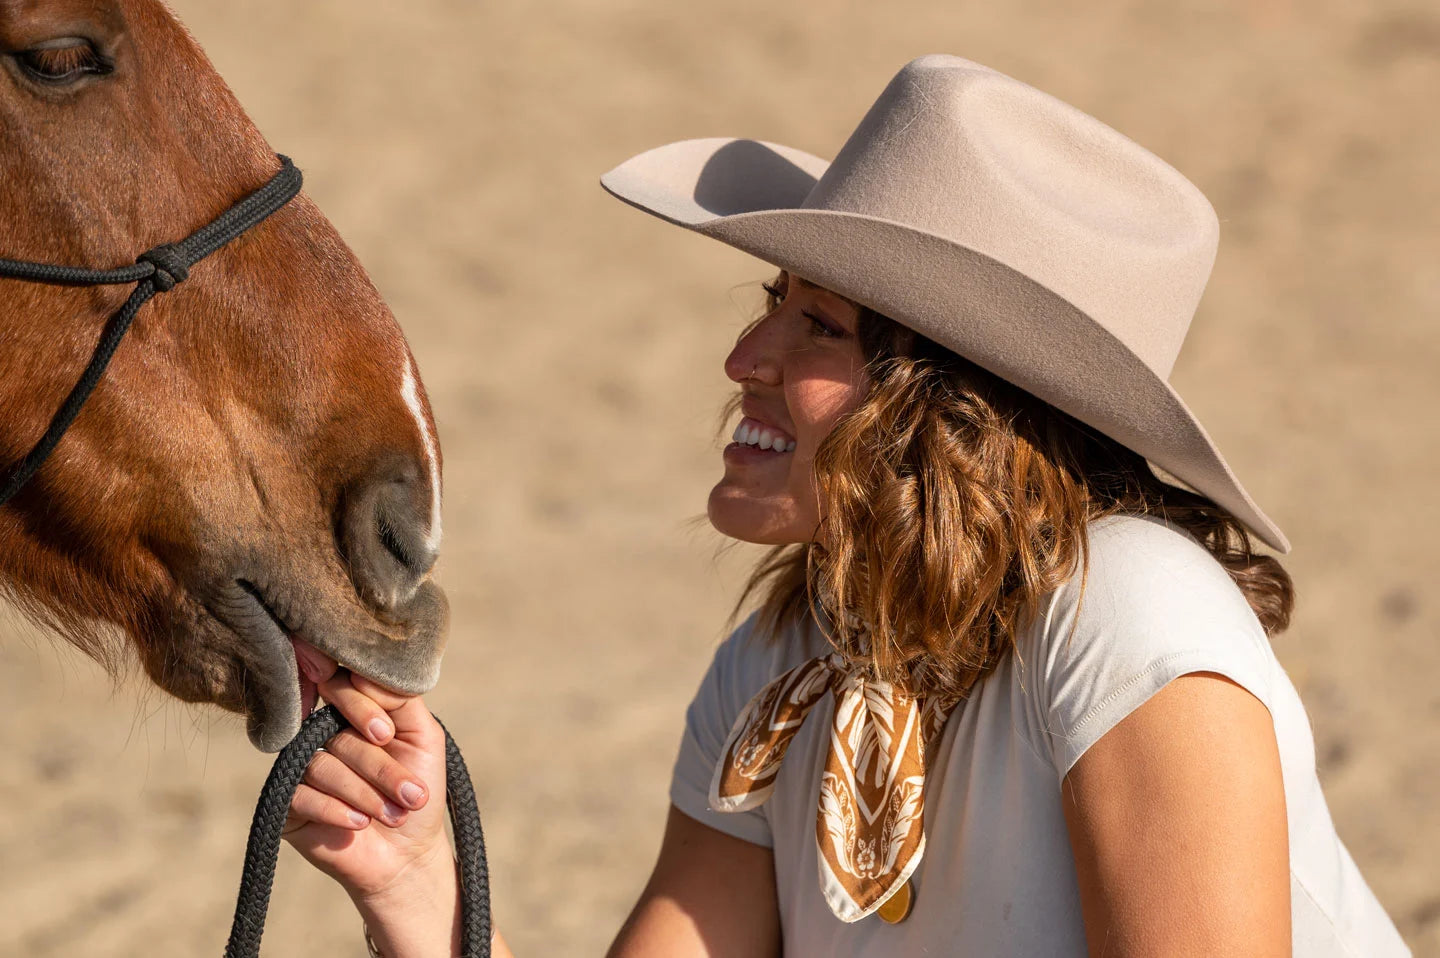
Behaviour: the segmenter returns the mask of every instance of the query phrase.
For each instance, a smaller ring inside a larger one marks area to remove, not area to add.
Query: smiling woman
[[[831,162],[778,145],[725,138],[677,142],[634,157],[601,178],[609,192],[648,213],[751,253],[780,269],[764,311],[724,360],[740,418],[708,507],[713,526],[733,538],[774,546],[745,593],[761,605],[719,648],[687,712],[660,859],[610,953],[614,956],[1169,955],[1407,955],[1407,950],[1335,832],[1318,780],[1307,712],[1268,641],[1289,622],[1293,588],[1277,557],[1289,541],[1251,498],[1168,379],[1214,260],[1219,225],[1207,199],[1174,168],[1092,117],[1001,73],[957,57],[929,56],[904,66]],[[359,823],[351,813],[384,806],[386,782],[417,775],[438,793],[436,730],[424,710],[361,696],[405,724],[402,744],[384,749],[341,736],[341,755],[314,764],[291,809],[291,841],[349,890],[384,955],[451,954],[457,880],[433,808]]]
[[[762,512],[774,514],[774,498],[728,474],[712,493],[712,520],[721,531],[740,539],[778,545],[751,578],[736,607],[759,597],[761,630],[775,637],[816,613],[829,616],[830,641],[848,656],[871,658],[880,677],[937,692],[962,696],[1008,646],[1017,629],[1036,615],[1042,600],[1087,563],[1085,527],[1112,514],[1160,515],[1202,544],[1235,581],[1268,635],[1287,628],[1294,600],[1292,582],[1276,559],[1252,552],[1243,525],[1205,498],[1158,479],[1142,457],[936,343],[873,310],[782,273],[769,294],[764,322],[776,320],[788,310],[810,321],[809,336],[828,343],[833,369],[803,369],[804,348],[788,344],[774,355],[792,368],[783,407],[823,417],[822,439],[804,466],[801,487],[809,533],[774,537],[742,520],[723,526],[713,510],[717,496],[743,515],[739,503],[765,501]],[[845,375],[858,388],[854,396],[815,391]],[[742,408],[761,390],[742,380]],[[947,522],[949,535],[934,535],[936,521]],[[834,319],[821,319],[817,297]],[[861,610],[833,618],[835,609]]]
[[[176,696],[245,713],[254,744],[273,751],[290,739],[316,693],[298,665],[322,674],[340,664],[398,690],[417,693],[435,684],[447,622],[446,598],[428,576],[439,548],[440,461],[430,410],[402,333],[357,261],[318,209],[303,195],[201,262],[189,261],[160,276],[163,253],[277,174],[275,155],[185,30],[158,0],[45,0],[0,8],[0,258],[108,270],[132,265],[143,252],[152,269],[131,279],[162,294],[140,310],[90,399],[35,475],[0,511],[0,586],[21,608],[100,660],[115,665],[133,650],[156,685]],[[0,469],[6,473],[38,442],[102,341],[114,336],[125,291],[0,278]]]

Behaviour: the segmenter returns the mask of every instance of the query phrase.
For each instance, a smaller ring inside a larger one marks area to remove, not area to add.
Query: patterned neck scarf
[[[836,917],[854,923],[872,913],[903,888],[924,855],[925,841],[923,826],[926,757],[937,741],[959,697],[911,697],[890,683],[873,680],[837,653],[809,660],[777,677],[752,698],[732,729],[712,779],[709,804],[717,812],[739,812],[759,806],[771,796],[786,750],[811,709],[829,691],[835,700],[829,747],[820,787],[816,831],[821,891]]]

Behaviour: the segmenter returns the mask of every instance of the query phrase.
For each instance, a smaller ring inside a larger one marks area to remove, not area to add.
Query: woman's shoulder
[[[714,653],[707,679],[719,685],[727,700],[745,702],[773,679],[793,667],[830,651],[815,629],[796,625],[783,626],[774,634],[762,625],[759,611],[751,614],[722,641]]]
[[[1270,705],[1275,658],[1263,629],[1241,591],[1211,553],[1185,531],[1154,517],[1126,515],[1097,520],[1089,529],[1088,566],[1045,599],[1034,622],[1016,638],[1016,678],[1029,707],[1039,746],[1051,754],[1062,777],[1087,746],[1174,677],[1193,672],[1211,672],[1227,676]]]
[[[1263,633],[1243,593],[1213,554],[1183,528],[1153,516],[1123,514],[1095,520],[1087,527],[1088,551],[1086,566],[1051,595],[1049,615],[1077,616],[1081,623],[1104,627],[1135,620],[1148,625],[1199,618],[1213,625],[1223,624]]]

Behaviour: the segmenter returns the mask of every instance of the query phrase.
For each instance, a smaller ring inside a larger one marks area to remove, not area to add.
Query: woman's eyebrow
[[[817,299],[816,306],[828,316],[838,322],[844,322],[853,323],[859,316],[861,307],[847,298],[827,290],[820,289],[823,296]]]

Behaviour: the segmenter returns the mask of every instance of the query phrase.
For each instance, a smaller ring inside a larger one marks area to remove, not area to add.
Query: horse
[[[402,693],[421,693],[435,684],[448,623],[448,603],[432,575],[441,540],[441,456],[433,414],[412,353],[393,315],[334,227],[304,194],[191,269],[187,280],[144,306],[88,403],[33,479],[0,512],[0,593],[25,615],[113,670],[135,657],[152,683],[175,697],[242,713],[253,745],[274,752],[292,738],[316,697],[300,663],[327,659]],[[160,0],[0,0],[0,258],[107,268],[128,265],[143,251],[187,236],[275,175],[278,159],[194,40]],[[127,289],[64,287],[0,278],[0,476],[32,448],[79,377]]]

